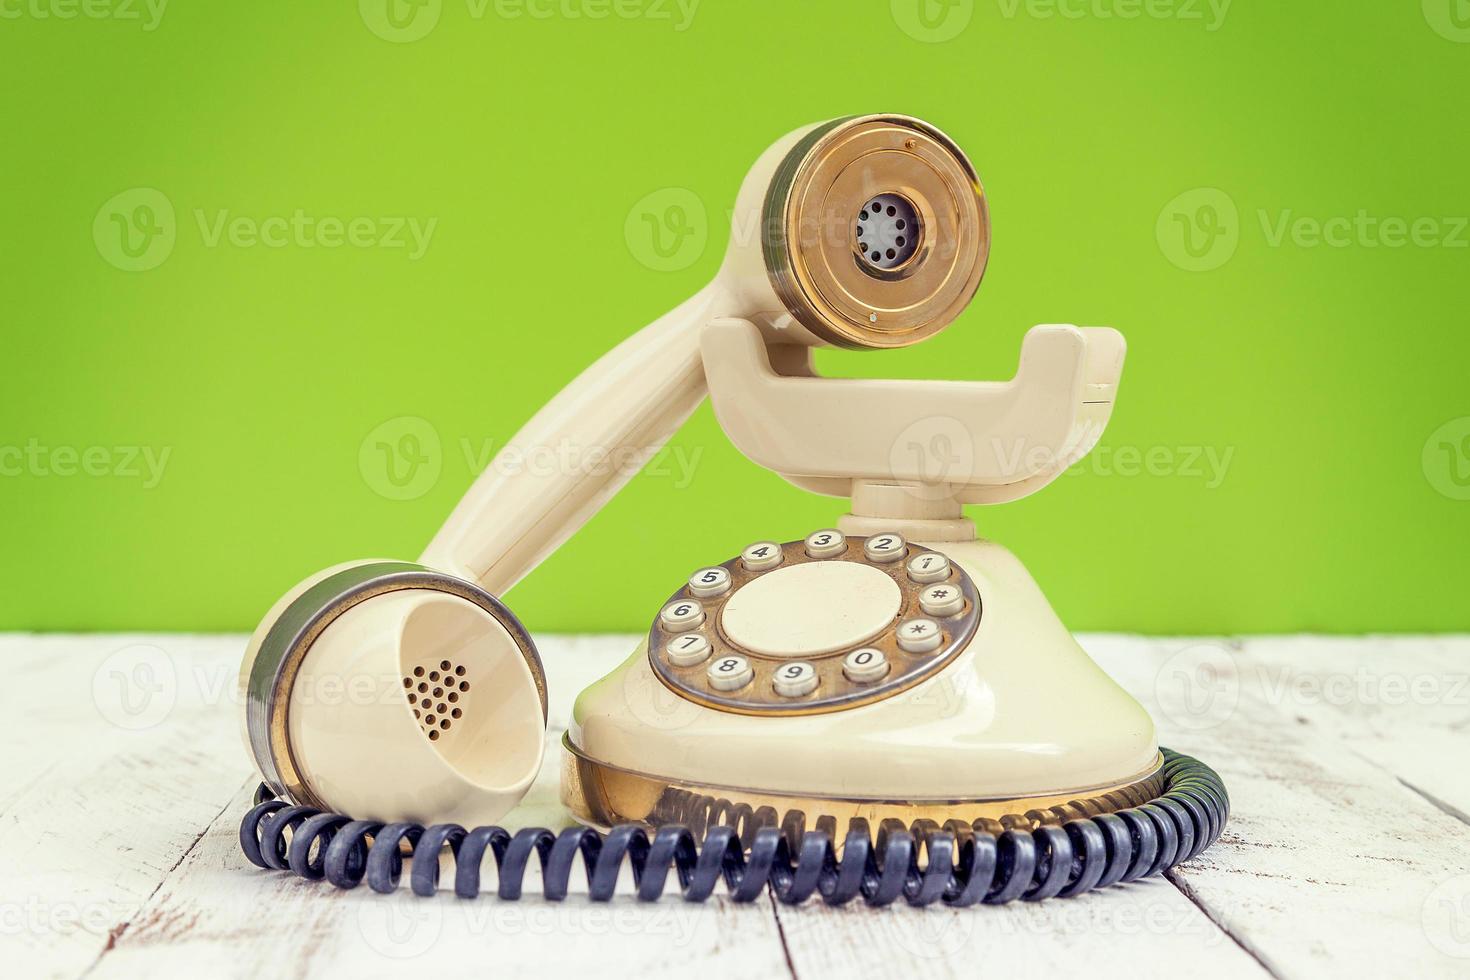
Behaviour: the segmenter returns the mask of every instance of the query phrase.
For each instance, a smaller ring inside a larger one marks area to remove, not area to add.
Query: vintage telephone
[[[753,899],[771,884],[781,899],[958,904],[1065,896],[1160,871],[1196,854],[1221,834],[1229,799],[1212,769],[1157,746],[1152,719],[1077,646],[1022,565],[1000,545],[978,539],[961,505],[1012,501],[1044,487],[1094,446],[1110,416],[1126,345],[1114,329],[1040,326],[1026,334],[1017,375],[1003,384],[824,379],[811,370],[811,347],[891,348],[918,342],[947,327],[977,291],[990,251],[987,204],[970,161],[940,130],[913,118],[878,114],[834,120],[786,135],[758,160],[738,194],[728,255],[712,284],[596,362],[525,426],[512,447],[564,446],[611,455],[661,446],[708,392],[720,424],[742,453],[802,488],[853,501],[835,528],[764,542],[689,574],[652,618],[647,638],[624,664],[580,695],[563,746],[562,799],[581,827],[508,832],[492,825],[524,795],[543,763],[547,689],[530,635],[497,598],[582,525],[631,475],[614,467],[482,475],[417,562],[363,561],[332,567],[297,586],[271,609],[251,640],[242,668],[246,741],[265,785],[240,830],[244,853],[255,865],[390,892],[408,861],[415,892],[433,894],[445,863],[461,896],[476,896],[487,850],[495,856],[499,895],[514,899],[535,854],[547,897],[562,898],[579,854],[594,898],[610,898],[626,862],[642,898],[658,898],[671,866],[686,898],[705,899],[722,878],[735,899]]]

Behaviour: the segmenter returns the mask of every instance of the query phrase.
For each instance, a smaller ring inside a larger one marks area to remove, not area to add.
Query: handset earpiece
[[[546,453],[572,464],[479,476],[417,563],[365,562],[330,569],[297,586],[268,613],[251,640],[241,672],[247,745],[267,787],[297,804],[378,821],[453,821],[468,825],[496,820],[521,798],[542,763],[546,714],[545,677],[528,632],[497,597],[532,569],[632,478],[640,461],[664,443],[707,394],[700,332],[717,317],[740,317],[753,324],[776,360],[815,346],[883,349],[916,343],[944,329],[972,299],[987,265],[990,235],[985,200],[975,171],[958,147],[937,129],[911,117],[873,114],[830,121],[789,134],[764,152],[744,181],[733,213],[731,240],[719,274],[697,294],[602,357],[531,419],[506,448],[529,458]]]

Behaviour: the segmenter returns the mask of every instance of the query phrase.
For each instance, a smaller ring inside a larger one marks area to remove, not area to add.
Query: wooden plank
[[[1292,712],[1264,697],[1238,643],[1098,636],[1087,643],[1096,660],[1146,703],[1158,722],[1163,743],[1198,756],[1221,772],[1233,800],[1233,816],[1220,843],[1170,877],[1269,970],[1280,976],[1363,975],[1465,976],[1467,960],[1444,952],[1470,924],[1447,915],[1438,901],[1470,893],[1470,840],[1464,825],[1404,786],[1395,776],[1365,759],[1334,734],[1298,722]]]
[[[351,892],[249,867],[239,853],[235,835],[239,816],[249,804],[249,792],[242,791],[88,975],[100,979],[148,974],[204,976],[378,976],[408,971],[436,976],[553,976],[576,970],[591,975],[666,977],[786,975],[786,960],[769,900],[740,906],[721,896],[701,905],[673,900],[641,904],[627,892],[608,904],[589,902],[580,886],[561,904],[529,896],[513,904],[486,894],[474,901],[457,900],[446,887],[435,898],[421,899],[404,888],[388,897],[361,887]],[[549,764],[525,808],[505,823],[521,826],[529,816],[555,809],[555,771]],[[534,874],[527,879],[528,896],[539,886]]]
[[[1131,979],[1187,969],[1190,979],[1270,977],[1269,973],[1239,947],[1195,905],[1166,880],[1156,879],[1115,887],[1071,899],[964,909],[891,907],[873,910],[854,905],[833,910],[811,902],[799,908],[777,907],[795,974],[800,978],[865,976],[935,978],[1087,976]]]
[[[229,715],[227,686],[219,686],[221,664],[239,656],[238,637],[6,637],[0,651],[11,677],[0,725],[7,751],[0,856],[0,893],[3,897],[3,955],[7,970],[18,976],[76,976],[84,971],[148,899],[240,786],[243,758],[237,735],[221,718]]]
[[[331,971],[547,974],[560,966],[614,972],[827,976],[862,969],[885,974],[1070,973],[1178,972],[1296,977],[1332,972],[1464,976],[1470,922],[1453,916],[1470,905],[1470,842],[1465,825],[1399,781],[1458,800],[1452,765],[1464,758],[1465,713],[1452,700],[1398,705],[1354,697],[1346,705],[1281,693],[1280,677],[1337,677],[1350,666],[1449,677],[1462,668],[1466,640],[1255,640],[1239,645],[1116,637],[1087,637],[1088,648],[1153,710],[1166,744],[1198,755],[1223,773],[1236,809],[1222,844],[1173,875],[1173,881],[1138,883],[1074,900],[968,910],[737,906],[722,898],[707,905],[524,901],[518,904],[348,892],[247,868],[234,839],[252,787],[232,698],[241,637],[0,637],[0,655],[11,675],[0,723],[8,751],[0,792],[1,957],[16,975],[61,977],[189,971],[208,976]],[[540,637],[550,679],[552,724],[565,724],[576,692],[629,654],[636,637]],[[532,794],[506,824],[559,824],[554,751]],[[150,662],[173,672],[170,678],[136,672]],[[131,651],[139,645],[160,648],[163,658]]]
[[[1255,675],[1252,686],[1300,724],[1322,731],[1391,773],[1464,822],[1470,823],[1470,672],[1470,637],[1350,637],[1263,637],[1245,641],[1238,655],[1244,668]]]

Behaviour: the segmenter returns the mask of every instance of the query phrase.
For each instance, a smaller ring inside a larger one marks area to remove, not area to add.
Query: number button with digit
[[[864,548],[865,557],[871,562],[885,564],[900,560],[906,553],[907,549],[903,538],[899,535],[891,533],[885,533],[869,537],[865,543]]]
[[[925,552],[916,555],[909,559],[906,569],[909,578],[916,583],[929,584],[946,580],[950,574],[950,561],[945,555],[935,552]]]
[[[710,656],[712,648],[708,638],[696,633],[687,633],[667,643],[665,650],[666,656],[671,664],[680,667],[688,667],[697,665],[703,662]]]
[[[867,647],[852,652],[843,660],[843,671],[846,677],[854,683],[869,683],[882,679],[888,672],[891,667],[882,651],[871,647]]]
[[[768,541],[761,541],[748,546],[741,554],[741,563],[748,570],[754,572],[763,572],[774,568],[780,565],[784,558],[783,549],[779,543]]]
[[[732,580],[729,571],[723,567],[716,566],[701,569],[692,575],[687,583],[690,593],[699,598],[712,598],[722,595],[730,589]]]
[[[805,540],[805,550],[807,555],[815,559],[826,559],[835,557],[842,554],[846,551],[846,537],[839,531],[828,529],[812,533]]]
[[[666,605],[660,613],[660,621],[664,628],[671,632],[684,632],[697,628],[704,622],[705,614],[701,604],[693,600],[677,600]]]
[[[818,684],[818,672],[812,664],[805,662],[795,662],[781,665],[774,671],[773,686],[776,693],[784,698],[793,698],[805,696],[815,690]]]
[[[718,691],[731,692],[743,688],[753,679],[754,673],[749,661],[744,656],[727,656],[714,661],[706,672],[710,686]]]

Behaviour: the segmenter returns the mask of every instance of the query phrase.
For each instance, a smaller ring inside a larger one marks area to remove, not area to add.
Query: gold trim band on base
[[[580,751],[566,734],[563,738],[561,801],[578,821],[605,831],[618,824],[635,823],[653,827],[672,824],[683,825],[699,838],[712,826],[734,826],[747,847],[756,830],[768,826],[780,827],[793,842],[807,830],[823,830],[839,843],[852,828],[877,828],[895,820],[905,828],[928,823],[937,827],[956,821],[996,834],[1012,829],[1027,830],[1140,805],[1157,797],[1163,791],[1162,755],[1144,772],[1118,783],[1053,794],[1005,799],[912,800],[848,799],[819,796],[802,796],[670,780],[597,762]]]

